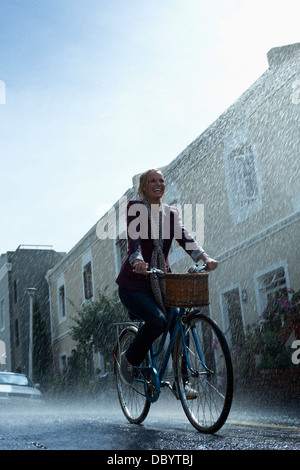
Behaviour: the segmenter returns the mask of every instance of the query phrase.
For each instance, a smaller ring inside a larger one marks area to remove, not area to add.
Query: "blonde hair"
[[[139,184],[138,191],[138,195],[142,200],[145,196],[145,192],[148,181],[148,178],[150,174],[154,172],[158,172],[162,174],[163,177],[163,173],[158,169],[150,169],[141,174]]]

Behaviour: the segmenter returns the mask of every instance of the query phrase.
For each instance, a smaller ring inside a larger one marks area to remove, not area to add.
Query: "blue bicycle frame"
[[[156,402],[159,396],[161,387],[167,386],[170,387],[169,383],[163,381],[164,374],[173,349],[178,332],[180,330],[183,345],[188,368],[193,376],[197,377],[201,374],[208,374],[211,372],[206,366],[201,353],[200,347],[195,329],[192,327],[192,333],[200,360],[205,370],[205,372],[194,371],[190,363],[184,329],[181,321],[180,320],[186,309],[171,308],[171,309],[168,319],[168,323],[159,344],[157,351],[155,353],[153,345],[148,353],[148,363],[151,365],[146,367],[141,366],[135,368],[139,371],[143,378],[134,379],[140,382],[145,382],[145,391],[147,398],[150,402]],[[172,320],[176,315],[176,321],[167,350],[164,356],[162,364],[158,372],[156,358],[162,353]],[[146,383],[149,378],[153,374],[155,392],[150,395],[147,388]],[[140,324],[141,327],[142,322]]]

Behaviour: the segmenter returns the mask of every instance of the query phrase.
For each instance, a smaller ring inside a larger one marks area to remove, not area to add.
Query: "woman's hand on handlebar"
[[[142,260],[135,260],[134,263],[134,272],[138,274],[146,275],[148,274],[147,271],[150,265]]]
[[[218,265],[218,262],[210,257],[206,259],[205,262],[209,269],[211,271],[216,269]]]
[[[201,259],[205,264],[206,264],[208,269],[206,270],[212,271],[216,269],[218,265],[218,263],[215,259],[211,258],[211,256],[204,252],[200,255],[199,260]]]

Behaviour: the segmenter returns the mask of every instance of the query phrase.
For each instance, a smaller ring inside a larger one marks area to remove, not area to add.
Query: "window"
[[[59,317],[61,320],[66,318],[65,299],[65,286],[63,285],[59,287]]]
[[[61,354],[59,358],[59,368],[61,373],[64,373],[66,371],[68,363],[67,365],[67,355],[65,354]]]
[[[259,303],[261,312],[260,310],[260,315],[264,309],[267,305],[269,301],[273,298],[276,292],[282,289],[287,287],[287,283],[285,270],[283,266],[279,267],[259,277],[258,278]]]
[[[84,266],[83,271],[84,291],[84,295],[85,299],[89,300],[90,299],[93,297],[93,291],[92,272],[92,267],[91,262],[89,262]]]
[[[17,292],[17,282],[18,281],[14,280],[13,285],[13,289],[14,303],[17,303],[17,297],[18,299]]]
[[[257,307],[259,319],[262,313],[265,309],[270,299],[275,296],[275,293],[283,289],[290,287],[290,283],[289,278],[287,262],[286,260],[282,260],[277,263],[271,266],[269,266],[255,274],[254,279],[256,293]]]
[[[19,323],[17,318],[15,321],[15,343],[18,348],[19,345]]]
[[[4,330],[5,326],[5,313],[4,304],[4,300],[5,299],[1,300],[0,311],[0,330]]]
[[[223,317],[223,321],[225,329],[225,333],[228,339],[231,348],[235,349],[239,349],[243,344],[244,340],[244,336],[243,315],[242,308],[240,300],[240,291],[239,287],[235,287],[230,290],[224,291],[221,295],[221,305]]]
[[[258,212],[262,209],[262,182],[259,161],[259,157],[255,145],[249,142],[247,125],[237,129],[234,134],[230,135],[224,143],[224,162],[229,208],[234,224],[238,224],[247,219]]]
[[[256,174],[255,162],[253,153],[251,145],[244,145],[239,148],[233,151],[230,155],[231,161],[232,159],[233,174],[236,191],[237,191],[238,203],[240,207],[248,206],[256,200],[258,196],[258,186]]]

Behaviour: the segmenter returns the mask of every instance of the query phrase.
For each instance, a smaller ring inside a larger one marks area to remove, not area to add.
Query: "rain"
[[[129,166],[124,186],[117,178],[101,180],[101,186],[114,187],[108,202],[103,199],[103,210],[97,219],[91,214],[85,218],[81,229],[67,246],[60,251],[49,245],[22,244],[30,232],[35,241],[35,228],[41,219],[48,235],[46,221],[38,217],[31,233],[27,228],[34,223],[30,213],[24,224],[24,234],[11,228],[13,244],[17,231],[18,244],[12,250],[2,243],[0,261],[0,450],[103,450],[106,463],[116,463],[122,455],[111,451],[132,451],[134,467],[145,464],[146,454],[140,457],[133,451],[149,451],[156,464],[155,451],[164,452],[171,458],[174,452],[195,451],[195,460],[185,460],[189,466],[195,465],[199,450],[299,450],[300,426],[299,406],[300,390],[300,274],[299,267],[300,177],[299,154],[300,66],[300,42],[273,44],[266,53],[267,65],[258,77],[217,116],[183,146],[175,154],[173,147],[168,160],[154,163],[163,171],[166,183],[164,203],[178,208],[185,227],[218,263],[217,270],[209,274],[209,304],[200,311],[215,320],[224,334],[230,350],[234,376],[233,402],[226,422],[215,435],[200,434],[191,425],[171,387],[162,387],[159,399],[151,405],[149,413],[142,425],[131,425],[123,414],[117,393],[115,352],[120,331],[133,321],[119,300],[115,281],[127,253],[126,206],[128,201],[136,199],[140,173],[153,166],[151,159],[145,159],[141,166]],[[5,372],[24,374],[31,379],[33,390],[41,392],[41,396],[25,396],[14,383],[10,390],[1,388],[1,375]],[[175,241],[168,256],[173,273],[187,273],[194,262]],[[0,73],[0,113],[9,106],[11,84]],[[61,189],[60,206],[72,227],[71,214],[63,197],[63,181],[54,180]],[[63,236],[63,229],[51,219],[49,236]],[[67,188],[72,194],[88,192],[84,183]],[[171,359],[164,380],[173,384],[175,379]],[[39,211],[39,193],[34,197]],[[93,189],[89,200],[97,200]],[[115,162],[111,173],[119,171]],[[76,214],[73,227],[80,221]]]

